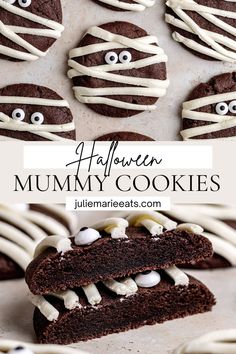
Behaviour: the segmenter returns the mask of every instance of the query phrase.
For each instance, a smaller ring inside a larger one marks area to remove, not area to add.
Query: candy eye
[[[31,4],[31,0],[18,0],[18,2],[20,6],[25,8],[30,6]]]
[[[24,110],[23,110],[19,108],[17,109],[15,109],[12,113],[12,117],[14,120],[23,121],[25,117],[25,113]]]
[[[130,52],[126,51],[122,51],[119,55],[119,61],[122,63],[127,63],[131,62],[132,58],[132,56]]]
[[[34,354],[33,351],[30,350],[30,349],[20,346],[17,347],[9,351],[8,354]]]
[[[118,57],[117,53],[113,52],[108,52],[105,56],[105,62],[108,64],[116,64],[118,61]]]
[[[44,116],[43,114],[39,112],[36,112],[32,114],[31,117],[31,121],[33,124],[40,125],[44,122]]]
[[[15,0],[3,0],[6,2],[10,4],[13,4],[17,1]]]
[[[232,113],[236,113],[236,100],[230,102],[228,108],[229,106],[229,111]]]
[[[225,102],[221,102],[217,104],[215,108],[217,114],[220,115],[225,115],[227,114],[229,109],[227,104]]]
[[[94,229],[86,227],[82,227],[79,232],[75,237],[75,244],[78,245],[88,245],[94,242],[101,237],[98,231]]]
[[[135,281],[138,286],[141,287],[147,288],[152,287],[156,285],[160,282],[161,278],[159,273],[155,271],[148,271],[137,274],[135,277]]]

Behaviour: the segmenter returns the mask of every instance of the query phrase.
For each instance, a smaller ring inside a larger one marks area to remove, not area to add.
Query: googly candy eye
[[[228,108],[229,106],[229,111],[232,113],[236,113],[236,100],[230,102]]]
[[[3,0],[9,4],[14,4],[16,1],[17,0]]]
[[[24,8],[29,7],[31,4],[31,0],[18,0],[19,5]]]
[[[126,51],[122,51],[119,55],[119,61],[122,63],[127,63],[131,62],[132,58],[132,56],[130,52]]]
[[[135,277],[135,280],[136,284],[140,287],[149,288],[154,286],[158,284],[161,280],[160,274],[158,272],[154,271],[148,271],[137,274]]]
[[[44,116],[43,114],[39,112],[36,112],[32,114],[31,117],[31,122],[36,125],[41,125],[44,121]]]
[[[19,346],[9,351],[8,354],[33,354],[35,353],[31,350],[22,346]]]
[[[100,238],[102,238],[101,237],[98,231],[94,229],[86,227],[82,227],[79,232],[75,237],[75,244],[78,245],[87,245],[91,244]]]
[[[14,120],[23,121],[25,117],[25,113],[23,109],[17,108],[19,109],[15,109],[12,113],[12,117]]]
[[[229,109],[228,105],[224,102],[220,102],[219,104],[218,102],[215,108],[216,113],[219,115],[225,115],[227,114]]]
[[[118,61],[118,57],[117,53],[113,52],[108,52],[107,54],[106,52],[105,58],[105,62],[108,64],[116,64]]]

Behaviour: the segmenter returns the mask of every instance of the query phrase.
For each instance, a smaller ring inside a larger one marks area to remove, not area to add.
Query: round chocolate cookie
[[[103,6],[112,10],[119,11],[135,11],[139,12],[143,11],[147,8],[152,7],[156,2],[156,0],[94,0],[95,2],[100,4]]]
[[[45,141],[50,140],[54,141],[75,140],[75,127],[73,117],[67,101],[62,99],[58,94],[48,88],[30,84],[15,84],[0,89],[0,140],[15,140],[40,141]]]
[[[97,113],[107,116],[114,117],[128,117],[139,113],[143,111],[150,111],[156,108],[155,103],[159,97],[164,96],[169,83],[166,77],[166,65],[167,57],[164,52],[157,44],[158,41],[156,37],[147,35],[146,31],[133,24],[125,22],[111,22],[98,27],[96,26],[90,28],[86,33],[80,43],[78,48],[72,49],[69,54],[70,55],[68,76],[73,80],[73,90],[78,101],[86,104]]]
[[[62,10],[60,0],[0,0],[0,58],[16,61],[33,61],[46,55],[48,50],[55,41],[61,34],[64,29],[62,25]]]
[[[122,132],[117,132],[106,134],[95,139],[95,141],[153,141],[155,140],[149,137],[138,133],[125,131],[120,131]]]
[[[228,138],[235,139],[236,133],[236,72],[231,73],[226,73],[214,77],[207,83],[202,83],[195,88],[189,96],[186,102],[183,103],[182,117],[183,119],[183,129],[181,133],[183,140],[196,139],[219,139]]]
[[[186,0],[167,0],[166,2],[167,8],[165,17],[166,21],[171,27],[173,39],[178,42],[203,59],[224,61],[229,62],[236,62],[236,39],[235,35],[236,21],[236,2],[233,0],[226,1],[218,0],[196,0],[192,1]]]

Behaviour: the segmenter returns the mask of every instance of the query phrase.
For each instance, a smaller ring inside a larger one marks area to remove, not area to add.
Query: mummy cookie
[[[52,45],[61,35],[64,28],[62,25],[62,12],[60,0],[0,0],[0,58],[18,61],[34,61],[41,57],[45,56]]]
[[[55,219],[55,218],[37,211],[30,210],[29,208],[21,208],[23,206],[0,204],[0,251],[1,249],[0,258],[0,280],[4,280],[18,278],[24,276],[24,272],[27,266],[31,262],[35,248],[39,241],[48,236],[60,233],[63,237],[67,237],[71,231],[60,222]],[[50,205],[51,209],[54,210],[54,214],[57,214],[58,206]],[[69,216],[69,213],[64,210],[64,214]]]
[[[96,0],[94,1],[104,6],[113,10],[120,11],[134,11],[141,12],[145,10],[147,8],[151,7],[155,4],[156,0]]]
[[[236,329],[227,329],[225,330],[221,330],[210,332],[183,344],[174,351],[173,354],[185,354],[206,353],[216,354],[220,353],[229,354],[236,352]]]
[[[147,136],[138,133],[123,131],[121,132],[117,132],[106,134],[97,138],[96,141],[153,141],[155,140]]]
[[[186,267],[201,269],[212,269],[236,266],[236,208],[231,206],[213,205],[177,205],[170,211],[164,213],[180,222],[197,223],[203,226],[204,230],[201,234],[210,240],[212,244],[214,252],[214,256],[204,260],[205,261],[196,262],[186,265]]]
[[[69,108],[68,102],[60,97],[58,94],[48,88],[30,84],[15,84],[0,89],[0,140],[17,140],[40,141],[66,141],[75,140],[75,127],[73,117]]]
[[[236,72],[231,73],[226,73],[214,77],[208,82],[199,84],[192,92],[189,96],[186,102],[183,103],[182,115],[183,121],[183,129],[181,132],[182,140],[199,139],[203,140],[208,139],[235,139],[236,133]]]
[[[194,233],[194,230],[202,232],[202,228],[192,224],[178,225],[170,219],[157,212],[138,212],[130,214],[127,219],[115,218],[105,219],[89,228],[85,227],[73,238],[69,239],[58,236],[51,236],[41,241],[35,252],[35,258],[27,268],[26,281],[30,289],[29,298],[36,308],[34,314],[34,327],[37,338],[40,343],[49,343],[64,344],[96,338],[108,334],[157,323],[161,323],[165,321],[211,310],[215,302],[214,297],[205,286],[176,267],[174,262],[178,259],[182,262],[187,258],[192,261],[205,257],[212,252],[210,242],[205,238]]]
[[[2,353],[15,354],[86,354],[85,352],[78,349],[75,349],[67,347],[56,345],[43,345],[28,343],[20,341],[5,339],[7,340],[1,339],[0,342],[0,352]]]
[[[235,63],[236,61],[236,4],[234,0],[228,0],[224,1],[220,0],[166,0],[167,12],[165,17],[166,21],[171,27],[173,39],[181,44],[199,56],[204,59],[216,60]]]
[[[163,97],[166,93],[169,82],[167,78],[166,69],[166,65],[167,57],[162,49],[158,45],[157,37],[148,35],[146,31],[133,24],[125,22],[113,22],[98,26],[93,26],[86,33],[77,48],[71,50],[69,54],[69,66],[68,77],[72,79],[74,92],[75,96],[78,101],[87,105],[96,112],[103,115],[113,117],[126,117],[135,115],[143,111],[151,111],[156,108],[155,103],[159,97]]]

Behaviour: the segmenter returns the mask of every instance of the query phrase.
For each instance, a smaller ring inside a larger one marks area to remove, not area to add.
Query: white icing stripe
[[[236,36],[236,29],[215,16],[220,16],[224,18],[236,19],[236,13],[212,7],[201,5],[192,0],[168,0],[166,2],[167,6],[171,8],[178,17],[180,19],[176,19],[172,16],[168,15],[166,17],[166,21],[178,28],[186,30],[189,32],[193,33],[204,42],[204,45],[200,44],[194,40],[188,38],[181,35],[177,31],[173,33],[173,38],[177,41],[196,51],[222,61],[235,62],[236,60],[235,45],[234,43],[232,49],[232,40],[227,38],[225,34],[223,44],[222,41],[222,37],[214,34],[200,27],[185,11],[193,11],[224,31],[232,35]]]
[[[104,231],[109,234],[110,234],[112,238],[125,238],[127,237],[125,233],[126,228],[129,226],[128,221],[122,218],[108,218],[95,224],[90,227],[98,231]]]
[[[0,104],[17,104],[36,105],[54,107],[65,107],[69,108],[69,103],[65,100],[61,99],[57,100],[53,99],[47,99],[35,97],[12,96],[5,96],[1,95],[0,98]]]
[[[175,286],[188,286],[189,282],[189,279],[187,275],[181,270],[174,265],[166,269],[163,270],[174,280],[175,283]]]
[[[36,295],[34,295],[31,293],[28,294],[29,299],[34,306],[36,306],[45,317],[49,321],[55,321],[58,319],[59,315],[59,311],[52,305],[42,296]]]
[[[225,330],[211,332],[206,334],[189,342],[182,345],[175,350],[173,354],[193,354],[197,353],[202,354],[208,353],[215,354],[232,354],[236,352],[236,329],[229,329]]]
[[[100,294],[95,284],[89,284],[91,285],[83,286],[82,288],[86,296],[89,303],[93,306],[94,306],[100,303],[102,299]]]
[[[103,281],[103,284],[110,290],[118,295],[129,295],[130,293],[130,288],[125,285],[127,284],[119,282],[111,279],[112,280],[109,280]]]
[[[77,307],[81,307],[80,303],[79,302],[79,298],[77,294],[74,291],[70,290],[60,292],[51,294],[50,295],[55,297],[59,299],[64,301],[64,305],[66,309],[72,310],[76,308]]]
[[[200,112],[194,110],[205,106],[215,104],[221,102],[227,102],[236,99],[236,91],[213,95],[192,100],[183,103],[182,118],[185,119],[189,119],[208,122],[211,122],[211,124],[200,126],[182,130],[181,134],[184,140],[187,140],[204,134],[211,133],[234,127],[236,126],[236,117],[228,115],[219,115],[210,113]]]
[[[131,213],[127,218],[127,222],[128,221],[130,226],[143,226],[147,228],[153,236],[158,235],[162,233],[164,228],[167,230],[172,230],[176,228],[177,224],[177,223],[173,221],[164,215],[158,212],[154,211],[139,211]]]
[[[205,232],[202,234],[207,238],[209,239],[212,244],[215,253],[216,253],[224,258],[229,261],[232,266],[236,266],[236,247],[232,245],[228,242],[212,234]]]
[[[136,293],[138,291],[138,287],[135,281],[130,277],[120,280],[120,283],[124,284],[127,288],[127,295],[130,295]]]
[[[12,242],[13,242],[25,250],[32,257],[34,252],[35,244],[28,236],[18,229],[6,223],[0,221],[0,238],[2,237]]]
[[[161,97],[166,94],[166,90],[169,84],[169,80],[161,80],[115,74],[112,71],[135,69],[141,68],[167,61],[167,57],[162,49],[157,46],[157,38],[153,36],[149,36],[136,39],[132,39],[118,34],[114,34],[99,27],[91,27],[86,33],[106,42],[100,43],[77,48],[70,51],[68,64],[71,69],[68,72],[68,77],[71,78],[79,76],[88,76],[108,81],[120,83],[126,85],[131,85],[128,87],[115,87],[87,88],[79,86],[74,88],[75,96],[80,102],[88,104],[103,104],[119,108],[139,110],[152,110],[157,107],[154,105],[141,105],[108,98],[103,96],[118,95],[130,95],[156,97]],[[115,49],[120,48],[131,48],[152,55],[148,58],[138,60],[133,62],[108,65],[110,64],[88,67],[78,63],[73,59],[86,55],[109,49]]]
[[[176,230],[183,230],[194,233],[199,234],[199,235],[203,233],[204,229],[200,226],[196,224],[188,223],[181,223],[183,224],[179,224],[176,228]]]
[[[187,207],[189,209],[194,210],[198,213],[201,213],[218,219],[225,220],[227,219],[236,221],[236,208],[232,206],[218,205],[194,205],[188,204],[183,206]]]
[[[40,29],[34,28],[30,29],[23,27],[20,30],[18,25],[17,27],[7,25],[0,21],[0,34],[11,40],[14,43],[27,50],[26,54],[20,50],[15,50],[5,46],[0,45],[0,53],[5,55],[16,59],[33,61],[40,57],[45,56],[47,52],[43,52],[38,49],[17,34],[24,33],[36,35],[43,36],[51,38],[58,38],[61,36],[61,32],[64,30],[64,26],[56,22],[34,14],[30,12],[10,4],[3,0],[0,0],[0,8],[1,8],[15,15],[29,20],[37,24],[47,27],[47,29]]]
[[[71,240],[68,238],[64,236],[57,236],[53,235],[45,238],[37,245],[34,256],[35,258],[49,248],[54,248],[56,249],[58,253],[62,253],[62,255],[66,252],[72,250],[71,244]]]
[[[28,343],[21,341],[12,340],[6,339],[7,340],[1,339],[0,340],[0,353],[5,353],[18,347],[21,347],[26,348],[30,350],[35,354],[86,354],[86,352],[79,350],[81,349],[76,348],[74,349],[70,347],[57,345],[49,344],[36,344]]]
[[[20,247],[14,243],[4,239],[0,237],[0,252],[7,256],[13,260],[25,271],[28,265],[31,261],[32,259],[29,254]]]
[[[124,2],[121,0],[98,0],[101,2],[111,6],[119,8],[123,10],[133,11],[137,11],[139,12],[143,11],[147,8],[152,6],[155,4],[156,0],[134,0],[133,3],[130,3]]]

